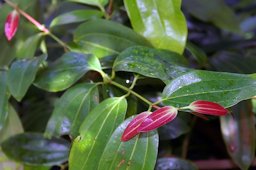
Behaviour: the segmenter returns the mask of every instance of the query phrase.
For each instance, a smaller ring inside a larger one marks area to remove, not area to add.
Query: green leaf
[[[138,135],[133,139],[126,142],[121,142],[121,137],[124,130],[132,118],[129,118],[118,127],[113,134],[110,139],[105,148],[101,158],[99,164],[98,170],[108,170],[115,169],[124,170],[122,169],[131,170],[153,170],[155,165],[157,156],[158,148],[158,136],[156,131],[145,133]]]
[[[181,10],[181,0],[174,0],[170,1],[162,0],[125,0],[124,3],[133,27],[135,31],[139,33],[148,39],[152,43],[154,47],[167,50],[174,51],[178,53],[182,54],[186,43],[187,34],[187,30],[186,21],[184,16]]]
[[[127,107],[127,103],[125,97],[116,97],[114,98],[110,98],[105,100],[92,110],[89,114],[85,119],[80,129],[80,136],[75,139],[72,146],[69,159],[70,166],[70,170],[80,170],[97,169],[101,156],[106,145],[113,132],[116,128],[124,119]]]
[[[256,95],[256,84],[255,75],[235,74],[231,73],[215,72],[197,70],[185,74],[171,81],[165,88],[163,92],[162,98],[164,105],[171,105],[179,107],[188,105],[192,102],[196,100],[206,100],[219,103],[225,107],[229,107],[234,105],[243,100],[248,99]]]
[[[232,113],[224,117],[221,117],[221,129],[222,133],[226,146],[228,152],[234,162],[243,170],[247,170],[253,161],[254,160],[255,146],[255,139],[256,141],[255,135],[254,114],[252,111],[252,104],[250,100],[248,100],[240,103],[232,108]]]
[[[26,165],[24,168],[24,170],[50,170],[51,168],[50,167],[42,166],[32,166]]]
[[[78,80],[86,73],[90,70],[94,70],[99,72],[101,71],[101,67],[99,62],[98,59],[94,56],[87,54],[68,52],[51,64],[46,68],[38,75],[36,80],[35,83],[36,86],[45,90],[53,92],[61,91],[66,89],[76,82]]]
[[[108,0],[68,0],[68,1],[81,3],[89,5],[97,6],[101,9],[103,10],[105,5],[108,3]]]
[[[183,56],[180,55],[176,53],[168,51],[157,50],[152,48],[139,46],[134,46],[136,47],[131,47],[122,52],[116,59],[113,66],[114,70],[119,71],[125,71],[138,73],[148,77],[157,78],[161,79],[165,82],[167,82],[171,79],[179,76],[184,73],[188,71],[189,69],[181,66],[186,65],[186,61]]]
[[[11,94],[19,101],[24,97],[28,89],[35,79],[36,75],[37,72],[42,61],[46,59],[46,57],[44,54],[43,56],[34,58],[32,59],[28,59],[16,60],[16,61],[12,63],[11,67],[8,71],[7,76],[7,83]]]
[[[8,115],[8,100],[10,96],[7,88],[7,75],[6,71],[0,71],[0,131],[3,128],[6,122]]]
[[[112,21],[109,21],[101,19],[95,19],[80,25],[74,32],[74,40],[82,50],[85,50],[95,55],[100,58],[107,56],[114,55],[118,54],[125,49],[132,46],[137,45],[152,46],[144,38],[129,28],[125,26]]]
[[[57,135],[70,134],[75,138],[78,134],[79,127],[81,126],[82,122],[85,118],[90,110],[95,107],[98,103],[99,98],[98,93],[97,85],[96,84],[92,84],[82,83],[84,84],[79,84],[71,88],[64,93],[59,100],[55,106],[53,113],[49,121],[45,132],[47,136]]]
[[[40,33],[36,34],[28,38],[27,38],[25,42],[23,41],[18,43],[20,44],[17,45],[18,49],[17,47],[16,57],[19,58],[30,58],[34,57],[36,51],[41,40],[43,35],[44,35],[43,33]]]
[[[206,66],[208,63],[208,59],[206,53],[201,49],[195,45],[189,42],[187,42],[186,49],[190,52],[192,57],[202,66]]]
[[[191,162],[183,159],[177,158],[161,158],[157,160],[157,164],[155,168],[155,170],[163,170],[167,169],[174,170],[198,170],[198,168]]]
[[[63,139],[57,138],[48,139],[44,138],[42,134],[36,133],[22,133],[24,134],[19,134],[11,137],[4,141],[1,146],[2,146],[3,152],[10,158],[15,160],[19,162],[23,162],[24,164],[35,165],[57,165],[66,161],[68,157],[70,144],[69,143],[69,142]]]
[[[102,12],[95,10],[76,10],[60,15],[53,19],[53,20],[50,25],[50,27],[53,27],[62,25],[67,24],[76,23],[80,22],[85,21],[91,18],[99,18],[103,16],[104,14]]]
[[[183,0],[183,5],[186,10],[194,16],[199,19],[206,22],[211,22],[215,25],[222,29],[237,33],[240,32],[239,23],[238,17],[237,17],[232,9],[232,8],[225,4],[225,1],[221,0],[208,1],[196,0]]]
[[[20,164],[16,162],[12,161],[5,155],[4,154],[1,150],[0,148],[0,169],[3,170],[23,170],[23,165]]]

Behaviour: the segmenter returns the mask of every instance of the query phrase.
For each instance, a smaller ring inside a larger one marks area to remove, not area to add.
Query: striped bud
[[[17,30],[19,24],[19,20],[20,18],[18,12],[15,10],[14,10],[10,13],[9,13],[6,19],[5,24],[5,35],[8,41],[10,41],[14,36]]]

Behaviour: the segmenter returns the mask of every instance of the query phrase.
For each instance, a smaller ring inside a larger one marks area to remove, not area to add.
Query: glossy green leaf
[[[101,156],[106,145],[113,132],[117,127],[124,119],[127,107],[127,103],[125,97],[117,97],[111,98],[105,100],[92,110],[85,119],[80,129],[80,135],[74,141],[71,150],[69,160],[70,166],[70,170],[80,170],[97,169]]]
[[[163,92],[162,98],[164,105],[171,105],[179,107],[188,105],[192,102],[198,100],[206,100],[216,102],[226,107],[232,106],[243,100],[248,99],[256,95],[256,79],[255,75],[236,74],[230,73],[218,72],[214,72],[197,70],[185,74],[171,81],[165,88]]]
[[[79,84],[71,88],[64,93],[59,100],[55,106],[53,113],[49,121],[45,132],[47,136],[69,134],[76,137],[78,134],[78,130],[89,111],[97,105],[99,99],[97,86],[98,85],[90,83],[92,84],[82,83],[84,84]]]
[[[225,141],[226,147],[229,154],[234,162],[243,170],[247,170],[253,161],[254,160],[255,146],[255,128],[254,115],[252,111],[252,104],[250,100],[248,100],[240,103],[232,108],[232,113],[224,117],[221,117],[221,129],[224,141]]]
[[[35,83],[36,86],[45,90],[53,92],[64,90],[69,87],[82,77],[82,76],[90,70],[101,71],[101,67],[99,62],[97,58],[96,57],[89,54],[76,53],[72,52],[68,52],[51,64],[46,68],[38,75],[36,80]]]
[[[104,14],[102,12],[95,10],[76,10],[57,16],[56,19],[55,17],[51,23],[50,27],[58,26],[66,24],[76,23],[80,22],[85,21],[91,18],[99,18],[103,16]]]
[[[17,50],[16,55],[17,58],[30,58],[34,57],[36,51],[42,38],[44,34],[43,33],[40,33],[36,34],[26,39],[26,40],[24,43],[23,41],[18,43],[17,48],[18,46]]]
[[[125,0],[124,3],[133,27],[135,31],[139,33],[148,39],[152,43],[154,47],[167,50],[174,51],[178,53],[182,54],[186,43],[187,33],[187,29],[186,20],[181,10],[181,0],[174,0],[170,1],[162,0]]]
[[[8,115],[8,100],[10,96],[7,87],[8,89],[7,84],[7,75],[6,71],[0,71],[0,131],[3,128],[6,122]]]
[[[149,132],[147,133],[143,133],[130,140],[126,142],[121,142],[121,137],[124,130],[128,124],[131,120],[131,118],[119,125],[119,126],[115,131],[111,137],[104,150],[101,158],[99,164],[98,170],[110,170],[114,169],[125,170],[153,170],[155,165],[157,156],[158,148],[158,135],[156,131]]]
[[[66,161],[68,157],[70,144],[69,143],[69,142],[63,139],[57,138],[48,139],[44,138],[42,134],[36,133],[22,133],[24,134],[19,134],[11,137],[4,141],[1,146],[3,151],[8,157],[13,159],[19,162],[23,162],[24,164],[37,165],[57,165]]]
[[[19,101],[24,97],[28,89],[35,79],[38,69],[42,61],[46,59],[46,57],[44,54],[43,56],[34,58],[32,59],[27,59],[17,60],[14,62],[12,64],[9,70],[8,69],[7,79],[7,83],[11,94]]]
[[[165,82],[167,82],[173,78],[177,77],[182,74],[188,71],[189,69],[181,66],[186,65],[186,61],[183,56],[180,55],[176,53],[168,51],[157,50],[152,48],[140,46],[134,46],[136,47],[131,47],[122,52],[116,59],[113,66],[114,70],[119,71],[125,71],[138,73],[148,77],[157,78],[161,79]]]
[[[67,0],[69,1],[81,3],[91,5],[97,6],[101,9],[103,10],[105,5],[108,3],[108,0]]]
[[[197,18],[203,21],[207,22],[211,22],[220,28],[237,33],[238,32],[240,31],[239,25],[239,21],[231,7],[225,4],[225,1],[221,0],[208,1],[196,0],[183,0],[183,5],[186,10]]]
[[[195,45],[189,42],[187,42],[186,48],[190,53],[193,58],[202,66],[206,66],[208,63],[208,59],[206,53],[201,49]]]
[[[109,21],[101,19],[95,19],[80,25],[75,31],[74,34],[74,40],[82,50],[85,50],[95,55],[100,58],[107,56],[119,54],[122,51],[127,48],[135,45],[139,45],[150,46],[150,44],[141,36],[129,28],[125,26],[112,21]]]
[[[191,162],[183,159],[177,158],[161,158],[157,160],[157,164],[155,168],[155,170],[198,170],[198,168]]]

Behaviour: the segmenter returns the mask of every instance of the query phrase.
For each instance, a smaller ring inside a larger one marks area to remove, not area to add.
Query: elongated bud
[[[5,24],[5,35],[8,41],[10,41],[14,36],[17,30],[19,23],[19,18],[20,20],[19,13],[15,10],[14,10],[10,13],[9,13],[6,19]]]
[[[202,100],[197,100],[199,101],[195,101],[191,103],[188,107],[189,109],[198,113],[217,116],[222,116],[227,114],[228,112],[229,111],[222,106],[216,103]]]
[[[176,108],[169,106],[165,106],[155,111],[147,117],[146,118],[141,124],[138,129],[139,132],[147,132],[155,129],[166,124],[171,121],[177,116],[178,110]]]
[[[139,133],[137,130],[140,125],[151,112],[143,112],[139,114],[128,124],[128,125],[123,133],[122,138],[121,136],[121,141],[125,142],[126,141],[130,140],[131,139]]]

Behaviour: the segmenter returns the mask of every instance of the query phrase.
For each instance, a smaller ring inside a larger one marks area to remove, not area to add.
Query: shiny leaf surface
[[[155,165],[158,149],[158,136],[156,131],[141,134],[132,139],[127,142],[121,142],[121,136],[127,126],[132,118],[129,118],[118,127],[113,134],[108,142],[106,147],[103,152],[103,154],[100,160],[98,169],[101,170],[109,169],[109,170],[113,169],[126,170],[153,170]]]
[[[148,39],[152,43],[154,47],[167,50],[174,51],[178,53],[182,54],[185,46],[187,35],[187,29],[185,17],[180,9],[181,7],[181,0],[174,0],[170,1],[162,0],[125,0],[124,3],[133,27],[135,31],[139,33]]]
[[[73,136],[77,136],[78,134],[78,130],[89,111],[97,105],[99,99],[97,86],[95,84],[91,84],[83,83],[84,84],[79,84],[71,88],[64,93],[59,100],[55,106],[53,113],[49,121],[45,132],[47,136],[57,135],[70,134]]]
[[[6,122],[8,115],[8,100],[10,96],[7,87],[8,89],[7,84],[7,75],[6,71],[0,71],[0,131],[3,128]]]
[[[87,55],[80,53],[68,52],[51,64],[46,68],[38,75],[36,80],[35,83],[36,86],[45,90],[53,92],[64,90],[69,87],[82,77],[84,74],[90,70],[101,71],[101,67],[99,62],[97,58],[94,56],[87,54]]]
[[[83,122],[80,129],[80,135],[74,141],[71,150],[69,160],[70,166],[70,170],[80,170],[97,169],[102,153],[107,144],[107,143],[113,132],[117,127],[124,119],[127,107],[127,103],[125,97],[116,97],[110,98],[105,100],[97,106],[91,111]]]

